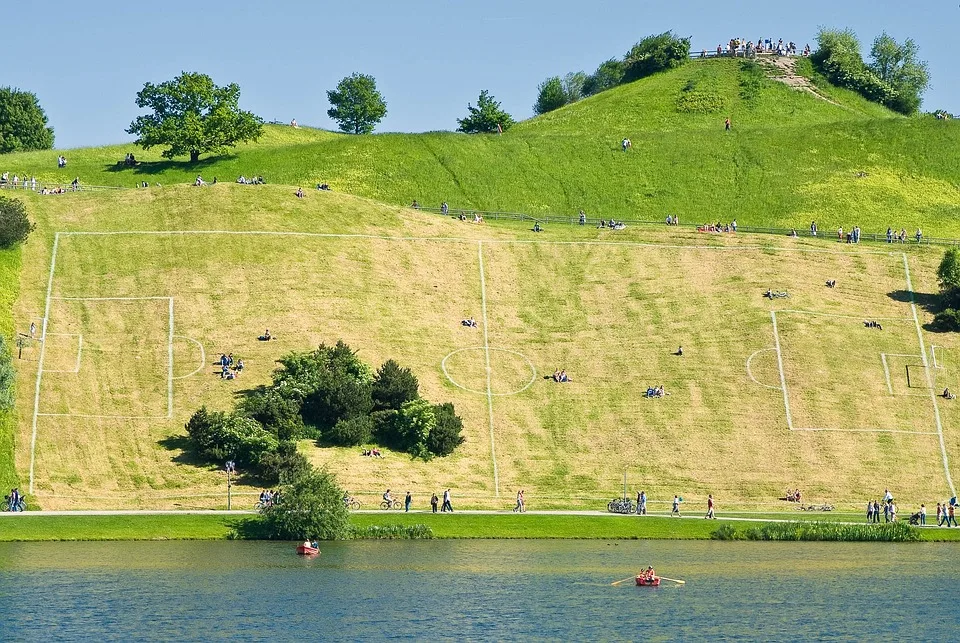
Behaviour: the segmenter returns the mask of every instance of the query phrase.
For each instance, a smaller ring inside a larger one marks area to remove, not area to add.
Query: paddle
[[[635,576],[632,576],[627,578],[613,582],[612,581],[611,585],[615,586],[628,581],[635,580]]]
[[[660,576],[661,580],[673,582],[679,584],[685,584],[686,581],[677,579],[673,579]]]

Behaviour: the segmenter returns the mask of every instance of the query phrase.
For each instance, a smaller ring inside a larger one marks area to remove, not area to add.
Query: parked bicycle
[[[608,503],[608,511],[613,513],[630,514],[634,512],[635,506],[632,500],[628,498],[615,498]]]
[[[798,510],[807,511],[821,511],[825,512],[832,511],[836,508],[832,505],[828,504],[822,504],[820,505],[801,505],[797,507]]]

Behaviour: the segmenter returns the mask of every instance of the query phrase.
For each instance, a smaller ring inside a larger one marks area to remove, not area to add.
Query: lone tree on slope
[[[0,87],[0,153],[35,150],[52,149],[54,140],[53,129],[47,126],[47,117],[40,105],[35,94],[8,87]]]
[[[235,83],[222,87],[216,86],[207,74],[183,72],[176,78],[157,85],[147,82],[137,96],[137,107],[150,109],[154,113],[137,117],[126,131],[138,136],[136,143],[145,149],[157,146],[170,146],[161,153],[165,159],[189,154],[191,163],[198,161],[201,154],[220,152],[241,142],[258,139],[262,133],[262,119],[250,112],[241,110],[238,105],[241,88]]]
[[[458,131],[466,133],[498,133],[498,126],[504,131],[514,124],[514,120],[508,113],[501,109],[500,104],[487,90],[481,90],[476,107],[468,104],[469,116],[457,120],[459,125]]]
[[[386,103],[376,87],[376,79],[372,76],[355,72],[340,81],[335,89],[328,90],[327,94],[331,107],[327,112],[328,116],[337,122],[342,131],[355,134],[370,134],[387,113]]]

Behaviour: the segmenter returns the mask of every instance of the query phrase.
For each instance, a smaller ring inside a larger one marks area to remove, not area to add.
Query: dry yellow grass
[[[424,463],[390,452],[382,461],[360,457],[357,449],[322,449],[303,443],[310,459],[335,471],[349,491],[376,498],[383,489],[412,490],[421,499],[448,486],[474,506],[504,506],[520,486],[537,506],[592,506],[618,492],[625,470],[632,490],[642,487],[657,501],[679,493],[692,501],[713,492],[726,506],[768,506],[787,487],[802,487],[810,499],[855,504],[889,486],[904,500],[934,502],[947,494],[936,427],[898,247],[851,247],[810,240],[705,236],[650,228],[615,234],[590,229],[554,227],[538,236],[516,228],[474,226],[334,195],[312,195],[306,204],[281,198],[269,209],[250,188],[224,186],[223,190],[128,193],[88,201],[40,200],[42,233],[26,247],[18,318],[43,317],[53,231],[142,229],[144,209],[166,213],[154,230],[249,230],[370,234],[366,237],[236,234],[60,235],[39,408],[38,421],[34,489],[45,508],[223,506],[225,484],[217,470],[195,466],[183,455],[182,424],[200,404],[227,409],[238,391],[266,381],[279,355],[343,339],[374,365],[392,357],[414,369],[426,398],[454,402],[465,421],[466,444],[453,456]],[[37,348],[20,364],[18,470],[29,470]],[[945,346],[936,386],[960,387],[960,353],[953,338],[924,334],[924,342]],[[771,312],[785,309],[776,315],[794,428],[879,429],[920,432],[789,431],[781,390]],[[953,402],[939,402],[950,463],[960,457],[960,416]],[[921,293],[932,292],[937,252],[910,253],[914,284]],[[247,363],[242,379],[227,383],[217,377],[212,362],[220,352],[233,352]],[[496,499],[482,314],[484,291],[487,305],[493,440],[501,499]],[[556,368],[565,368],[574,381],[562,386],[544,378]],[[646,387],[661,384],[671,394],[664,399],[643,399]],[[70,300],[57,297],[160,297],[119,301]],[[760,294],[768,288],[789,291],[790,299],[770,301]],[[174,300],[174,342],[169,342],[169,296]],[[863,327],[862,319],[884,318],[882,331]],[[268,326],[278,340],[266,344],[255,339]],[[467,330],[458,321],[472,315],[481,327]],[[880,355],[887,354],[891,396]],[[172,417],[167,418],[168,390],[172,390]],[[485,287],[481,290],[481,237]]]

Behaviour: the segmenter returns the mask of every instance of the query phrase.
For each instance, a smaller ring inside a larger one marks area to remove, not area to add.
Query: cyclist
[[[388,488],[382,496],[383,499],[386,504],[386,508],[389,509],[392,507],[393,501],[390,491]]]

